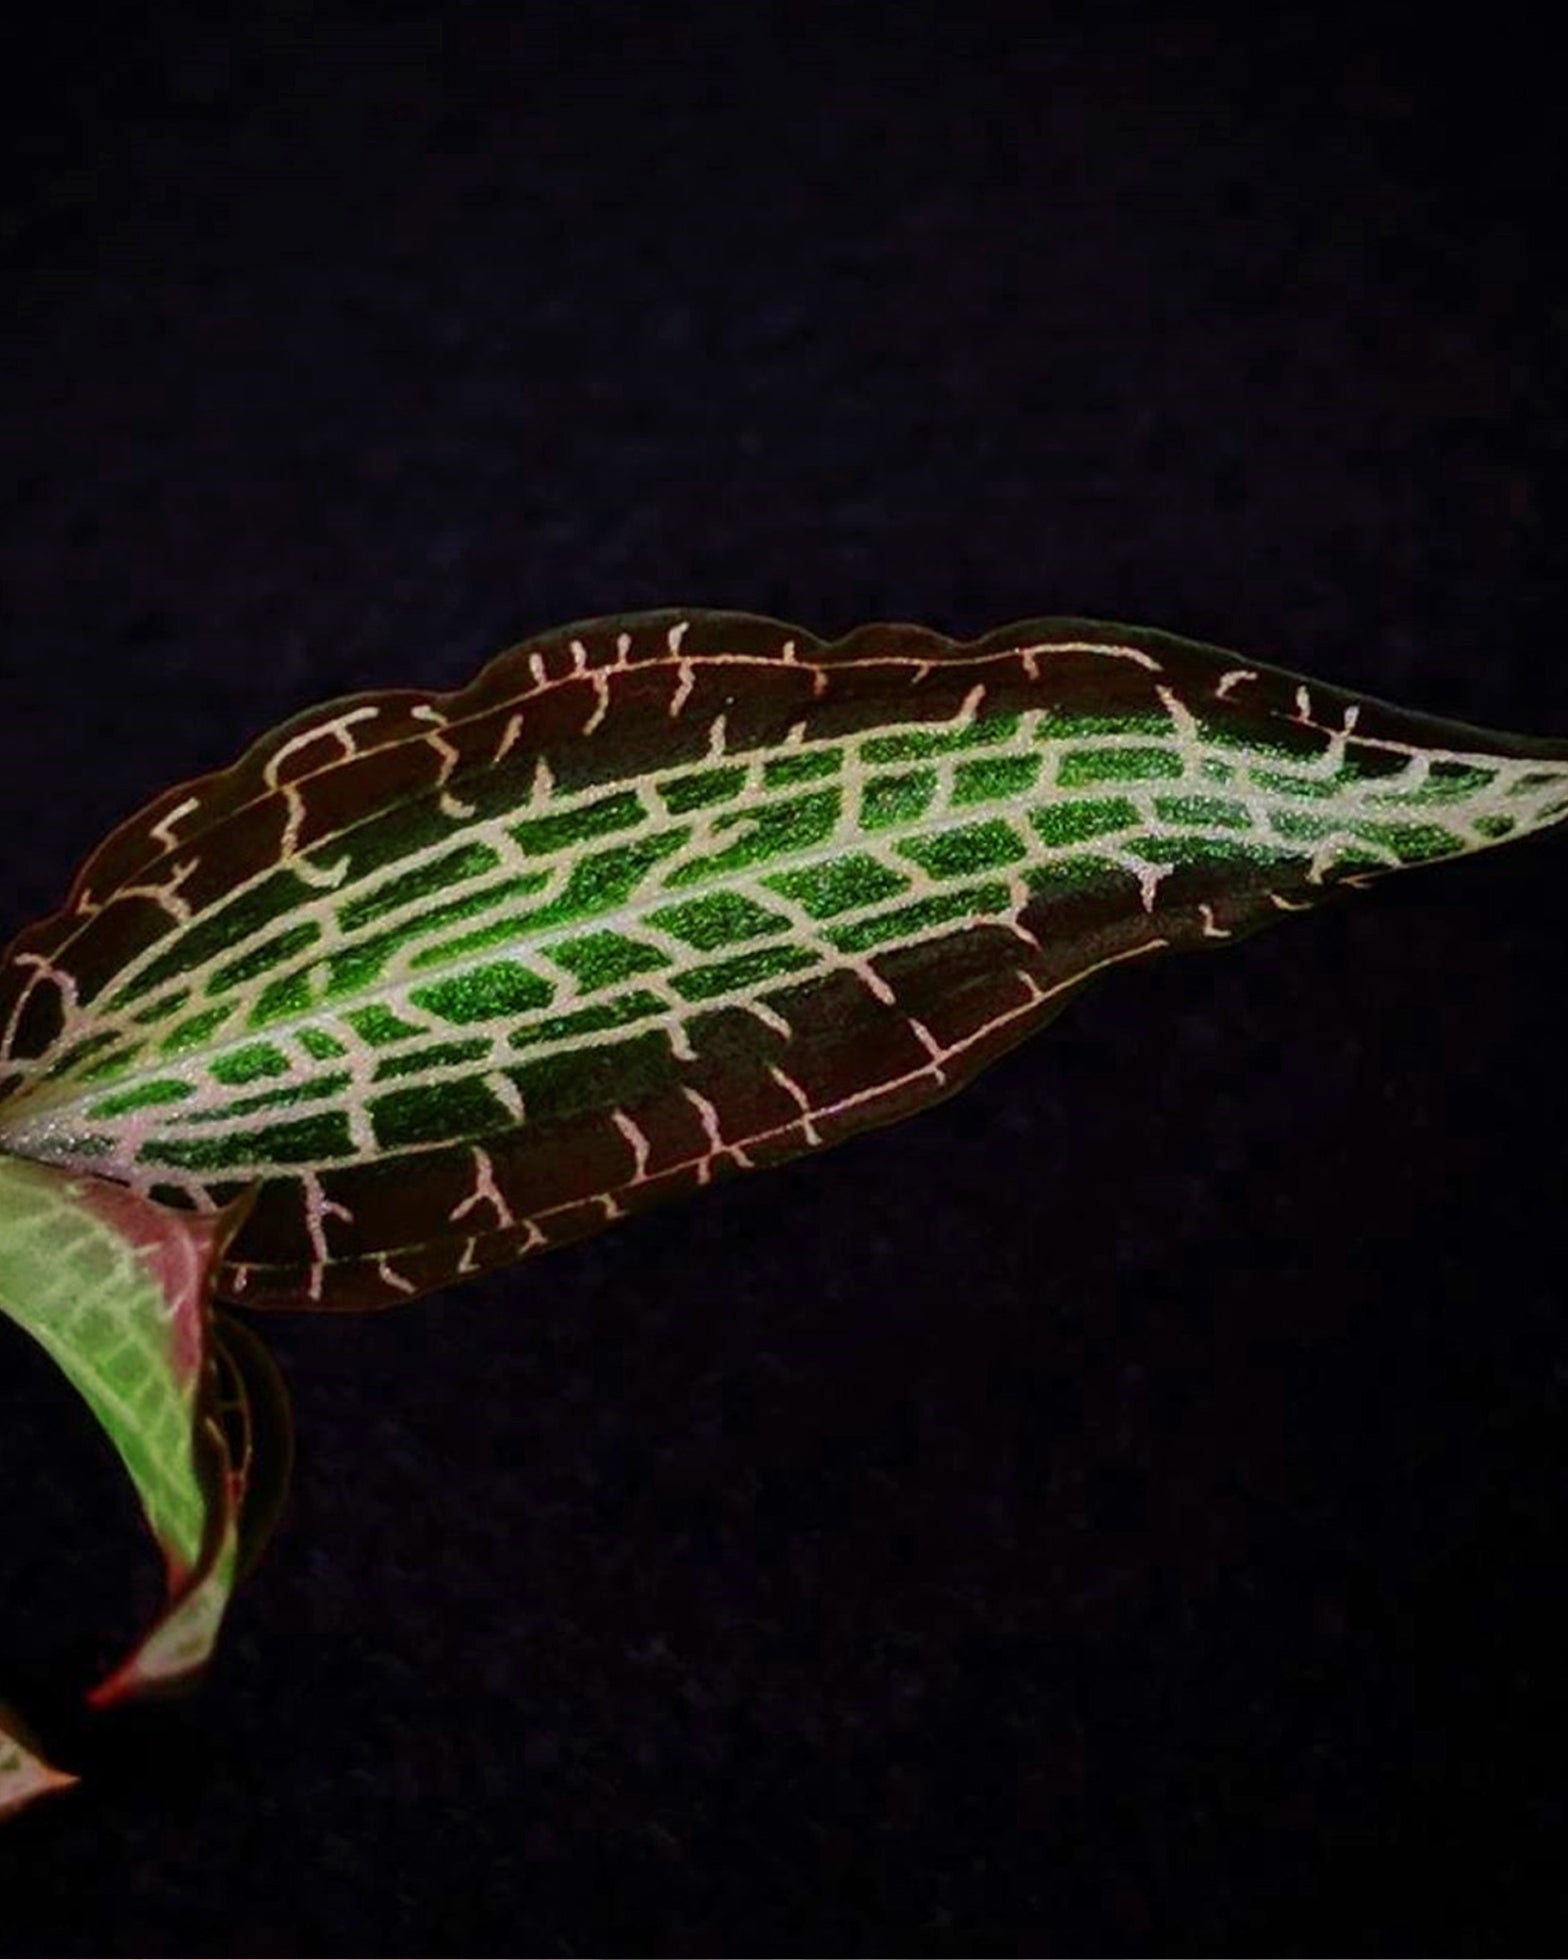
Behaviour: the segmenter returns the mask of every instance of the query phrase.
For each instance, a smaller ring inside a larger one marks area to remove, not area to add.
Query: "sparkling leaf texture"
[[[168,792],[113,835],[85,866],[64,910],[17,939],[0,974],[0,1149],[206,1213],[256,1192],[217,1281],[222,1295],[256,1306],[379,1307],[586,1233],[655,1201],[834,1141],[942,1096],[1055,1012],[1093,974],[1167,950],[1213,946],[1386,873],[1527,836],[1568,816],[1568,747],[1421,717],[1158,632],[1052,618],[961,645],[913,625],[872,626],[827,646],[800,629],[743,614],[674,612],[588,622],[523,643],[454,694],[391,692],[343,699],[286,723],[228,770]]]

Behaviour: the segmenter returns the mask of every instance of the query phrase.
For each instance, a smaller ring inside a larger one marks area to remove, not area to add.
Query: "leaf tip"
[[[174,1691],[190,1684],[208,1666],[234,1583],[237,1558],[237,1533],[232,1510],[222,1517],[215,1546],[182,1591],[177,1594],[125,1661],[87,1693],[89,1707],[98,1711],[134,1697]]]
[[[11,1716],[0,1714],[0,1821],[9,1818],[38,1799],[59,1793],[76,1785],[80,1779],[72,1773],[59,1769],[21,1738],[19,1727]]]

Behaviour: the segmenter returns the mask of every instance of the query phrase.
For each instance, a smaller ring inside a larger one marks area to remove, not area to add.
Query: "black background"
[[[70,1705],[152,1608],[157,1574],[108,1451],[26,1340],[0,1327],[0,1684],[91,1778],[0,1837],[1,1938],[16,1952],[993,1952],[1561,1950],[1564,1824],[1563,855],[1551,841],[1422,874],[1224,954],[1114,976],[966,1093],[913,1122],[465,1289],[374,1319],[265,1321],[295,1394],[301,1461],[289,1518],[194,1700],[81,1726]],[[311,702],[378,683],[457,684],[501,644],[573,617],[673,603],[745,606],[830,632],[893,616],[965,634],[1053,610],[1155,624],[1443,714],[1568,734],[1561,526],[1566,339],[1555,84],[1543,51],[1489,8],[1448,39],[1278,15],[904,8],[873,16],[756,6],[628,12],[394,8],[354,25],[301,6],[159,11],[111,36],[60,8],[13,54],[3,180],[0,911],[8,928],[53,907],[81,855],[139,801]]]

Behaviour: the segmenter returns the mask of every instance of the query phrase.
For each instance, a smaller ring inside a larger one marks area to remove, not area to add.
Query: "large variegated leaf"
[[[1381,874],[1526,836],[1568,814],[1568,748],[1424,719],[1162,634],[1052,619],[960,646],[913,626],[869,627],[830,647],[799,630],[748,616],[659,614],[570,628],[513,649],[456,694],[388,693],[340,701],[287,724],[224,772],[168,793],[115,834],[87,865],[63,911],[17,940],[0,981],[0,1149],[120,1180],[177,1205],[214,1208],[255,1182],[260,1195],[223,1268],[222,1289],[254,1304],[379,1305],[592,1230],[648,1202],[832,1141],[937,1097],[1047,1018],[1092,974],[1173,948],[1211,946]]]

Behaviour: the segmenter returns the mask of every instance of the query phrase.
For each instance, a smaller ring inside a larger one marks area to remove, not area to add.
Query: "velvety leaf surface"
[[[333,702],[274,731],[228,771],[170,791],[113,835],[85,866],[65,910],[19,937],[0,977],[0,1147],[206,1211],[259,1184],[259,1197],[222,1268],[220,1291],[254,1305],[380,1306],[591,1231],[646,1204],[831,1142],[941,1096],[1049,1017],[1094,973],[1170,949],[1210,947],[1390,872],[1526,836],[1568,813],[1568,748],[1423,718],[1160,633],[1063,619],[1030,622],[961,646],[915,626],[870,626],[831,646],[775,621],[724,613],[663,613],[572,626],[512,649],[456,694],[386,693]]]

